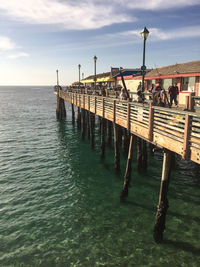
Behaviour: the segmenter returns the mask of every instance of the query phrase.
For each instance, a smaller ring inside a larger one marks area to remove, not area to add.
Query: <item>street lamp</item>
[[[97,59],[96,54],[93,59],[94,59],[94,88],[96,91],[96,79],[97,81],[96,74],[96,63]]]
[[[82,65],[78,64],[79,74],[79,89],[80,87],[80,70],[81,66]]]
[[[149,34],[149,32],[147,28],[145,26],[143,30],[141,33],[141,35],[144,41],[143,44],[143,65],[141,66],[142,76],[142,92],[144,92],[144,78],[146,73],[145,58],[145,52],[146,40]]]
[[[56,70],[57,76],[57,87],[59,85],[58,74],[58,70]]]

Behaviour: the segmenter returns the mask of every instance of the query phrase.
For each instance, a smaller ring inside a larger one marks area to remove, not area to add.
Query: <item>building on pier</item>
[[[199,61],[195,61],[166,66],[162,67],[156,68],[147,73],[145,79],[147,86],[147,88],[150,88],[152,83],[154,84],[160,81],[165,90],[168,90],[169,86],[173,84],[173,83],[177,83],[177,85],[179,89],[179,104],[181,104],[185,105],[185,97],[190,95],[191,94],[195,96],[200,96],[200,59]]]
[[[109,72],[101,73],[96,75],[97,80],[96,81],[97,86],[106,86],[110,88],[112,87],[123,86],[120,73],[119,68],[115,68],[111,67],[111,71]],[[121,69],[121,72],[123,76],[126,81],[126,85],[128,90],[132,91],[136,91],[137,90],[138,82],[142,80],[141,73],[141,69],[137,68],[133,69]],[[80,81],[87,86],[94,87],[94,75],[92,75],[85,78]],[[135,79],[133,79],[133,77],[138,77]]]
[[[134,69],[122,69],[122,73],[127,89],[131,92],[137,92],[138,83],[142,81],[141,70],[140,68],[136,68]],[[123,86],[123,85],[120,73],[117,73],[114,77],[116,80],[117,85],[119,85]],[[147,69],[146,72],[148,72],[152,69]],[[146,85],[145,86],[146,88]]]
[[[119,68],[111,68],[111,70],[112,71],[98,74],[96,74],[96,85],[99,86],[97,85],[101,86],[114,87],[116,86],[116,79],[112,77],[119,72]],[[95,79],[95,75],[91,75],[87,77],[86,78],[81,80],[81,81],[85,86],[94,87]]]

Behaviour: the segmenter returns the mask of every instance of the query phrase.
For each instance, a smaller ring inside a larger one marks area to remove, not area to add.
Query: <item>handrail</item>
[[[155,106],[147,103],[128,102],[128,101],[115,98],[111,98],[93,95],[79,94],[66,91],[60,91],[59,93],[60,97],[73,104],[78,106],[118,124],[127,129],[132,133],[156,145],[167,149],[181,155],[183,158],[188,159],[200,164],[200,114],[197,113]]]

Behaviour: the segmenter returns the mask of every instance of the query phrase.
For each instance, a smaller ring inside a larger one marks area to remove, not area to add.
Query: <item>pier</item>
[[[127,164],[124,178],[124,182],[120,199],[124,201],[128,195],[128,190],[131,177],[131,165],[134,141],[134,138],[137,137],[137,160],[138,170],[147,169],[147,155],[146,144],[148,143],[155,147],[163,151],[163,166],[158,206],[153,234],[154,240],[158,243],[162,242],[163,238],[163,233],[165,229],[165,222],[168,205],[167,194],[169,185],[171,165],[173,160],[174,153],[179,154],[183,159],[192,161],[200,165],[200,114],[196,112],[185,111],[172,108],[154,106],[152,102],[146,103],[139,103],[129,100],[123,100],[113,97],[105,97],[79,91],[75,92],[71,90],[62,90],[60,86],[55,86],[55,92],[57,95],[57,119],[65,118],[66,112],[62,101],[64,100],[72,104],[72,124],[75,121],[74,106],[78,107],[78,125],[81,129],[82,140],[85,138],[85,120],[88,124],[88,136],[90,139],[91,147],[94,147],[94,134],[93,130],[95,115],[99,116],[101,141],[101,156],[103,159],[105,152],[105,126],[107,126],[108,141],[110,137],[109,129],[109,125],[113,125],[115,158],[115,169],[120,170],[119,143],[118,141],[120,133],[118,128],[123,129],[123,136],[122,141],[128,138],[129,147],[128,151]]]

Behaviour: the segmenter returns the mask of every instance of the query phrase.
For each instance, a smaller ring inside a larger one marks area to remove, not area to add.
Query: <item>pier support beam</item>
[[[147,145],[145,140],[142,140],[142,167],[143,171],[146,171],[147,169]]]
[[[139,172],[144,171],[148,170],[147,169],[147,150],[146,141],[138,137],[137,138],[137,168]]]
[[[90,144],[92,149],[94,149],[94,135],[95,121],[95,117],[94,113],[89,112],[89,121],[90,135]]]
[[[71,103],[72,117],[72,122],[73,126],[75,123],[75,118],[74,105],[75,104]]]
[[[113,123],[114,139],[114,145],[115,161],[115,168],[116,172],[120,172],[120,156],[119,147],[118,132],[118,125],[115,123]]]
[[[137,137],[137,168],[140,173],[142,170],[142,163],[143,165],[142,158],[142,142],[141,138]]]
[[[105,157],[105,126],[106,120],[103,118],[101,118],[101,159],[104,159]]]
[[[130,140],[129,135],[127,132],[127,128],[126,130],[125,128],[121,130],[123,131],[122,138],[122,144],[121,144],[122,146],[122,150],[123,154],[127,156],[128,155],[129,147],[129,142],[130,142],[129,138]]]
[[[77,126],[80,130],[81,126],[81,116],[80,107],[78,107],[77,110]]]
[[[63,90],[59,88],[58,92],[57,90],[57,94],[56,109],[56,116],[57,120],[61,120],[65,118],[66,118],[66,111],[65,106],[64,99],[59,96],[60,92],[61,91]]]
[[[108,120],[107,121],[107,144],[110,148],[112,145],[112,122]]]
[[[82,107],[81,110],[81,137],[83,141],[85,138],[85,111]]]
[[[128,195],[128,189],[130,184],[131,178],[131,171],[132,167],[131,169],[132,158],[134,146],[134,138],[135,136],[131,134],[130,138],[129,149],[127,162],[125,174],[124,178],[124,182],[123,187],[120,198],[121,202],[122,200],[123,202]]]
[[[87,119],[87,132],[88,140],[90,140],[90,111],[86,111]]]
[[[169,183],[171,166],[171,153],[169,150],[165,150],[164,153],[163,162],[162,177],[161,182],[159,199],[158,208],[156,216],[155,224],[154,228],[154,232],[153,236],[156,243],[161,243],[163,239],[163,233],[165,229],[166,214],[167,212],[168,206],[168,202],[167,195]]]

